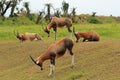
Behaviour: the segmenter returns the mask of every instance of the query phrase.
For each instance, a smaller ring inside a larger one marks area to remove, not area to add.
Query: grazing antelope
[[[55,64],[55,59],[61,57],[65,54],[66,50],[68,50],[69,51],[71,56],[72,56],[72,61],[71,68],[75,67],[74,66],[74,56],[72,51],[73,47],[73,45],[74,45],[72,40],[67,38],[65,38],[61,40],[56,43],[52,44],[48,49],[47,51],[42,54],[35,60],[30,56],[31,60],[37,65],[42,68],[40,69],[43,70],[43,62],[46,60],[50,60],[50,72],[48,76],[52,76],[54,72]]]
[[[53,17],[51,20],[51,21],[48,25],[44,30],[48,35],[49,38],[50,34],[50,29],[53,28],[54,32],[54,38],[56,41],[56,35],[57,27],[60,28],[66,27],[70,33],[72,37],[72,30],[70,28],[72,25],[72,20],[68,18],[61,18]]]
[[[75,37],[76,37],[76,42],[78,42],[80,38],[85,38],[83,40],[84,43],[85,41],[99,41],[100,40],[99,34],[96,32],[92,30],[88,32],[76,32],[73,30]],[[73,28],[74,29],[74,28]]]
[[[32,41],[36,39],[38,40],[42,40],[42,38],[36,33],[30,33],[26,32],[23,34],[19,34],[18,30],[17,32],[14,31],[15,36],[22,42],[23,41]]]

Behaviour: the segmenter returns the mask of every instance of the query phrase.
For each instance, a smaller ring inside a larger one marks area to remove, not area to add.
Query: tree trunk
[[[40,14],[38,16],[36,23],[37,25],[39,23],[42,17],[42,12],[40,12]]]
[[[15,8],[16,5],[13,5],[11,9],[10,17],[13,17],[14,12]]]
[[[4,15],[10,6],[11,2],[12,1],[10,1],[3,12],[1,14],[3,17]]]

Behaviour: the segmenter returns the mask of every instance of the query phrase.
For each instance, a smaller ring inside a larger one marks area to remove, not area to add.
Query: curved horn
[[[30,56],[31,60],[37,65],[36,61],[31,57],[33,56]]]
[[[17,30],[17,35],[19,35],[19,32]]]
[[[19,32],[14,30],[14,34],[15,36],[19,35]]]

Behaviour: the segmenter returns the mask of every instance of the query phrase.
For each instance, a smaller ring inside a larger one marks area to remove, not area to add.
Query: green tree
[[[72,21],[75,22],[76,12],[76,8],[72,8],[71,17],[72,17]]]
[[[40,11],[38,16],[37,19],[36,24],[38,24],[42,18],[44,16],[42,14],[45,12]]]
[[[17,5],[23,0],[11,0],[11,5],[10,3],[11,8],[10,17],[13,17],[14,15],[15,7],[16,9]]]
[[[47,16],[46,14],[45,19],[49,22],[50,21],[50,17],[51,13],[50,15],[51,11],[51,7],[53,7],[51,3],[47,3],[46,5],[45,3],[45,7],[47,7]]]
[[[59,9],[56,9],[54,15],[54,16],[59,17],[60,17],[61,12],[60,11]]]
[[[24,2],[24,7],[26,8],[27,14],[28,16],[30,13],[29,2]]]
[[[4,17],[5,14],[10,7],[11,3],[11,1],[2,0],[1,2],[0,0],[0,15]]]
[[[97,12],[92,12],[92,17],[95,17],[96,13]]]
[[[63,15],[68,16],[69,3],[66,3],[64,0],[62,3],[62,8],[61,8],[63,12]]]

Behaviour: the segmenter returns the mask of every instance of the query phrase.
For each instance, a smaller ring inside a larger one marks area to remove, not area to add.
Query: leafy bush
[[[30,19],[28,20],[35,21],[37,17],[36,16],[35,14],[29,14],[27,17]]]
[[[90,23],[98,24],[102,22],[95,17],[89,16],[91,17],[88,17],[87,21]]]
[[[76,80],[82,77],[83,75],[79,72],[75,72],[74,74],[74,72],[70,74],[69,77],[70,80]]]
[[[74,23],[77,23],[75,24],[79,23],[79,18],[75,17],[77,18],[74,18]]]

